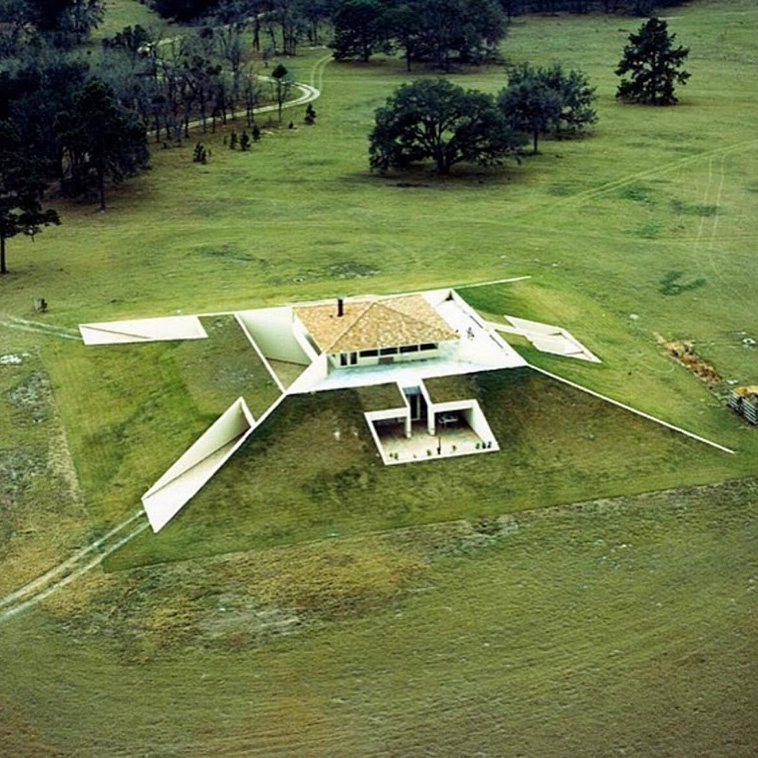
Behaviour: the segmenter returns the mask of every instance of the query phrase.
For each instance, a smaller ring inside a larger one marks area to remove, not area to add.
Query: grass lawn
[[[10,655],[0,656],[3,755],[84,757],[133,755],[324,756],[609,756],[754,756],[758,737],[753,709],[758,692],[755,665],[757,496],[755,485],[724,485],[589,504],[582,508],[553,509],[506,518],[334,540],[114,574],[93,574],[0,630]]]
[[[405,407],[405,400],[396,383],[387,383],[389,384],[375,385],[357,388],[354,393],[357,395],[357,400],[364,412],[377,411]]]
[[[433,403],[443,403],[472,398],[476,395],[476,390],[475,379],[473,375],[453,375],[444,377],[434,377],[424,382],[430,397]]]
[[[526,368],[485,373],[469,378],[466,397],[477,397],[501,448],[498,454],[424,462],[406,466],[383,466],[363,415],[374,394],[347,390],[289,397],[170,525],[156,535],[145,532],[107,560],[108,569],[296,542],[468,518],[472,519],[562,503],[712,481],[735,475],[739,470],[733,457],[677,434]],[[437,439],[429,437],[429,448],[433,450]]]
[[[182,148],[154,149],[151,170],[108,192],[109,209],[56,202],[63,222],[30,242],[15,237],[8,245],[9,276],[0,279],[0,355],[20,355],[22,364],[0,363],[0,594],[11,591],[138,510],[141,495],[236,397],[243,395],[256,416],[279,392],[231,317],[205,318],[208,341],[86,348],[71,338],[77,323],[257,307],[302,299],[392,292],[529,275],[523,283],[462,289],[467,300],[492,320],[510,314],[564,326],[604,361],[600,365],[549,357],[514,339],[529,362],[736,449],[736,456],[718,452],[530,371],[492,372],[465,381],[466,397],[479,397],[502,451],[410,466],[381,466],[362,414],[392,396],[350,391],[288,398],[202,492],[158,536],[142,533],[95,570],[0,627],[0,756],[256,755],[755,756],[755,540],[758,431],[739,422],[722,403],[730,381],[758,382],[756,309],[755,257],[758,156],[755,50],[758,16],[753,2],[702,0],[671,10],[671,27],[692,50],[680,106],[658,109],[617,104],[613,69],[636,18],[562,15],[516,19],[502,48],[509,60],[582,68],[598,87],[599,126],[588,139],[542,142],[540,155],[497,169],[464,168],[444,179],[420,168],[407,176],[370,176],[366,140],[375,108],[407,77],[401,61],[378,57],[367,65],[324,63],[327,49],[310,49],[288,62],[297,78],[322,88],[315,125],[280,130],[264,124],[264,138],[246,154],[223,146],[223,131],[201,137],[212,152],[207,166],[191,162],[195,138]],[[661,342],[685,339],[723,376],[714,392],[665,354]],[[500,66],[453,74],[453,81],[495,93],[505,80]],[[113,32],[147,12],[138,2],[113,0],[105,25]],[[33,298],[46,297],[50,312],[34,314]],[[459,390],[442,383],[434,397]],[[290,381],[294,367],[275,366]]]

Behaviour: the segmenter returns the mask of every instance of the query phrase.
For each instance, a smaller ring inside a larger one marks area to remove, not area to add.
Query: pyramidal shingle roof
[[[343,315],[339,316],[336,302],[325,304],[294,307],[295,312],[319,347],[324,352],[342,352],[454,340],[459,337],[422,295],[406,295],[380,298],[349,300],[344,302]]]

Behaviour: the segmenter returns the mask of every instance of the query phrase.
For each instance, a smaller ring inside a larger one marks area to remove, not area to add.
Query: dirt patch
[[[724,382],[723,378],[711,364],[707,363],[697,352],[692,341],[675,340],[662,342],[663,347],[669,355],[708,385],[709,389],[714,390],[720,387]]]
[[[4,506],[9,508],[17,503],[24,488],[30,479],[44,470],[44,462],[33,454],[23,449],[15,449],[11,450],[0,450],[0,511]]]
[[[46,376],[41,372],[35,372],[25,380],[8,392],[8,402],[14,407],[24,411],[24,417],[35,423],[39,423],[47,417],[50,393],[50,385]]]
[[[38,355],[23,354],[23,366],[14,377],[5,375],[5,384],[0,390],[0,490],[0,594],[13,591],[52,568],[81,545],[89,528],[66,438],[55,404],[51,384]]]

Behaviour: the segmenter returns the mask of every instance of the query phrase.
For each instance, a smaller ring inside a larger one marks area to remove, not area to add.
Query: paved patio
[[[406,438],[402,424],[373,421],[384,456],[391,463],[408,462],[495,451],[496,444],[489,448],[485,447],[485,443],[471,428],[461,416],[459,419],[444,426],[438,423],[436,436],[428,435],[426,421],[413,421],[411,438]]]

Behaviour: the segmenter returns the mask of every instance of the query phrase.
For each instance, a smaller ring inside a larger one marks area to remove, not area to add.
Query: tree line
[[[96,7],[95,1],[38,3],[50,16],[39,15],[35,4],[6,0],[0,3],[0,235],[0,273],[6,273],[5,241],[18,234],[32,236],[47,224],[60,222],[56,213],[43,208],[43,198],[53,199],[58,195],[106,204],[106,187],[138,172],[148,164],[148,128],[159,142],[180,142],[187,137],[191,118],[211,128],[241,111],[249,124],[262,93],[252,67],[244,26],[233,24],[202,28],[162,43],[159,31],[130,26],[103,42],[101,51],[88,55],[71,47],[66,36],[71,10]],[[292,82],[291,74],[282,65],[273,71],[272,99],[286,101]],[[15,33],[6,21],[15,12],[21,13]],[[101,16],[94,14],[87,30],[94,28]],[[50,8],[57,4],[63,10],[53,15]]]
[[[476,63],[496,54],[496,48],[506,32],[508,22],[521,14],[563,12],[649,15],[655,7],[679,5],[681,0],[520,0],[152,0],[152,7],[163,17],[180,21],[200,21],[209,17],[223,19],[225,23],[244,23],[250,30],[253,48],[265,56],[281,54],[294,55],[301,43],[320,44],[330,36],[336,60],[356,59],[366,61],[375,53],[400,51],[407,61],[408,71],[414,61],[429,61],[443,70],[449,70],[453,61]]]
[[[633,13],[647,15],[654,5],[648,0],[605,0],[599,3],[588,0],[414,0],[336,0],[331,16],[334,40],[330,43],[336,60],[357,59],[367,62],[374,53],[400,52],[406,61],[407,70],[411,72],[412,62],[427,62],[444,71],[449,71],[454,63],[477,64],[498,57],[498,46],[506,34],[508,22],[515,16],[525,13],[555,13],[561,11],[584,13],[601,10],[606,13]],[[669,0],[668,4],[678,4],[678,0]]]
[[[92,29],[97,27],[104,18],[105,10],[104,0],[0,0],[0,57],[7,57],[16,53],[24,46],[36,43],[40,38],[57,47],[70,47],[84,41]]]

